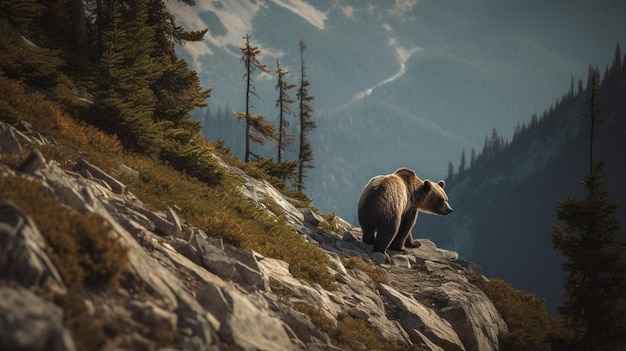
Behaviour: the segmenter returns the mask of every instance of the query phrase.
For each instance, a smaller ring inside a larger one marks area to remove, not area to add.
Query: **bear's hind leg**
[[[359,218],[360,226],[361,224],[362,234],[362,239],[363,243],[371,245],[374,244],[376,227],[373,221],[369,218]]]
[[[397,236],[397,231],[400,224],[399,220],[394,221],[387,221],[378,223],[377,232],[373,247],[373,252],[381,252],[387,255],[387,252],[386,252],[390,245]]]
[[[374,244],[375,240],[375,227],[371,226],[361,226],[363,237],[362,235],[362,239],[363,243],[371,245]]]
[[[408,247],[419,247],[419,242],[415,242],[412,238],[411,232],[416,222],[418,211],[417,213],[417,209],[412,209],[405,214],[404,214],[396,236],[388,248],[398,251],[402,251]]]

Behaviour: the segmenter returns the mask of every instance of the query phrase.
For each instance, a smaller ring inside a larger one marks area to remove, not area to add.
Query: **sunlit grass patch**
[[[346,258],[342,258],[342,263],[344,264],[345,268],[349,270],[358,269],[364,272],[371,278],[376,282],[384,284],[388,284],[388,280],[385,271],[379,267],[370,262],[366,262],[363,258],[359,257],[348,257]]]

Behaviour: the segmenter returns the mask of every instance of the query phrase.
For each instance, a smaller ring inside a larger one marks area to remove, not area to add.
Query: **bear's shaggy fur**
[[[447,215],[452,212],[447,195],[444,190],[445,184],[443,180],[436,183],[426,180],[422,181],[413,170],[406,168],[400,168],[392,174],[376,176],[370,180],[363,190],[358,205],[358,217],[363,233],[363,243],[373,244],[373,251],[381,252],[387,256],[387,249],[402,251],[407,247],[418,247],[419,244],[412,239],[411,231],[416,222],[418,211],[426,212],[439,215]]]

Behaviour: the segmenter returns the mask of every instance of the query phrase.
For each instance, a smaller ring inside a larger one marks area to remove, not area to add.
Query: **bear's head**
[[[424,199],[420,208],[421,211],[439,215],[449,215],[453,210],[448,201],[448,197],[444,190],[445,185],[445,181],[441,180],[437,183],[432,182],[429,180],[425,180],[421,190],[424,195]]]

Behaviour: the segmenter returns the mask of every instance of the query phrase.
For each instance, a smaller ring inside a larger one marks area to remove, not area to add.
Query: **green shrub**
[[[542,299],[538,299],[534,294],[524,291],[516,289],[506,282],[498,279],[493,279],[486,282],[479,282],[475,284],[488,296],[507,324],[509,328],[509,333],[501,336],[501,350],[506,351],[529,350],[550,350],[550,344],[549,340],[554,331],[555,323],[552,317],[547,313],[545,305]]]

